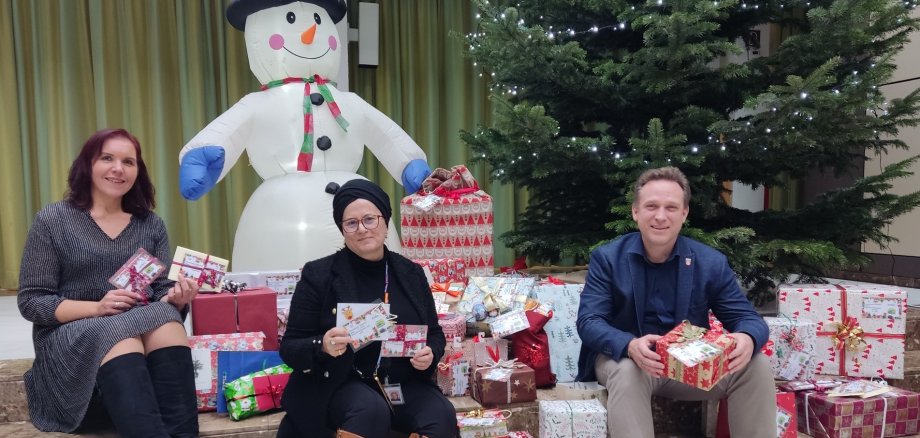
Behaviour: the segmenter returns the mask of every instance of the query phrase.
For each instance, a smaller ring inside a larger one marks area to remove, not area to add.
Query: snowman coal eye
[[[292,12],[288,12],[286,16],[288,23],[292,24],[294,23],[296,19],[296,15]]]
[[[321,17],[316,13],[314,13],[314,17],[313,17],[316,24],[321,24]]]

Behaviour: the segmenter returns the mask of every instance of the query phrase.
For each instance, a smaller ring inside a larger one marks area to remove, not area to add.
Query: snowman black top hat
[[[325,9],[334,23],[338,23],[345,15],[346,9],[346,5],[345,0],[236,0],[228,6],[226,13],[227,18],[231,25],[240,31],[244,31],[247,17],[251,14],[261,10],[273,7],[280,6],[300,1],[315,4]]]

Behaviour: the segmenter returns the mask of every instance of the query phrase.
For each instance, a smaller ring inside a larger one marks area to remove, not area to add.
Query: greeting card
[[[109,280],[109,283],[120,289],[124,289],[139,294],[143,297],[143,304],[147,304],[148,297],[147,288],[165,269],[165,265],[142,248],[139,248],[124,265],[123,264]]]
[[[428,326],[424,325],[410,325],[396,324],[391,330],[391,337],[382,343],[381,352],[381,357],[411,357],[419,350],[426,347]]]

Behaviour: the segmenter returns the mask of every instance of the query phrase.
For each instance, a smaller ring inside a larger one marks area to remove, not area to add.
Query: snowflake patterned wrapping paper
[[[576,322],[581,293],[585,285],[579,284],[556,285],[552,284],[538,284],[534,289],[537,300],[553,308],[553,316],[544,327],[548,337],[551,370],[556,376],[558,382],[574,382],[578,371],[577,365],[582,341],[577,333]]]
[[[907,299],[906,293],[894,286],[837,284],[782,284],[778,289],[779,312],[792,318],[814,321],[817,325],[817,337],[815,345],[815,373],[857,377],[878,377],[900,379],[904,376],[904,358]]]
[[[258,372],[246,375],[224,385],[224,394],[226,398],[228,411],[231,419],[236,421],[273,410],[281,408],[281,397],[293,370],[284,363]]]
[[[595,438],[607,436],[607,412],[604,406],[597,400],[560,400],[558,401],[539,401],[539,437],[566,438]]]
[[[265,336],[260,332],[242,333],[190,336],[189,345],[191,349],[195,373],[196,393],[199,412],[216,411],[218,391],[217,351],[262,351]]]
[[[813,380],[816,373],[815,347],[817,332],[817,324],[810,320],[798,319],[794,320],[786,317],[765,317],[764,319],[768,325],[770,333],[769,339],[773,342],[772,353],[769,357],[776,378],[784,380]]]
[[[404,197],[400,202],[402,255],[411,259],[460,258],[465,262],[467,275],[490,275],[494,274],[493,249],[493,205],[491,196],[479,189],[478,184],[464,165],[457,165],[448,172],[452,175],[442,185],[427,193],[423,191]]]
[[[707,391],[717,384],[721,378],[728,374],[728,354],[734,346],[734,339],[721,332],[708,330],[704,328],[694,326],[685,320],[657,341],[655,350],[661,357],[661,362],[665,367],[663,371],[664,376]]]
[[[915,436],[920,432],[918,421],[920,417],[920,396],[916,393],[892,387],[890,392],[881,395],[863,399],[855,397],[831,397],[812,391],[796,392],[796,403],[798,426],[798,431],[817,438],[863,438]]]

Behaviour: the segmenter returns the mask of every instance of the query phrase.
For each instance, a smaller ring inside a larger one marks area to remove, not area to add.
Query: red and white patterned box
[[[710,331],[704,328],[694,326],[686,320],[656,341],[656,351],[661,357],[660,361],[664,366],[663,375],[674,380],[708,391],[728,374],[728,355],[734,347],[734,339],[719,331]]]
[[[438,258],[434,259],[418,259],[413,261],[424,268],[427,267],[432,276],[432,283],[447,283],[460,282],[465,283],[467,278],[466,269],[466,264],[463,258]]]
[[[920,394],[892,387],[891,391],[881,395],[863,399],[856,397],[832,397],[812,391],[796,392],[796,402],[798,425],[798,431],[817,438],[868,437],[883,437],[916,436],[920,431]]]
[[[778,298],[779,312],[795,319],[811,320],[817,324],[817,339],[815,345],[815,373],[865,377],[903,378],[907,298],[905,292],[894,286],[840,284],[784,284],[779,286]]]
[[[473,185],[455,189],[435,190],[430,193],[423,192],[410,195],[400,201],[402,254],[411,259],[459,258],[464,260],[467,275],[486,276],[494,274],[493,249],[493,206],[491,196],[480,189],[465,166],[459,165],[451,169],[451,178],[464,182],[464,186]]]
[[[442,317],[439,317],[438,322],[442,328],[445,337],[448,342],[452,341],[453,338],[458,337],[462,338],[466,332],[466,318],[464,315],[456,314],[447,314]]]
[[[215,411],[218,394],[218,378],[217,363],[218,351],[262,351],[265,337],[261,332],[238,333],[190,336],[188,339],[192,354],[195,375],[197,406],[199,412]]]

